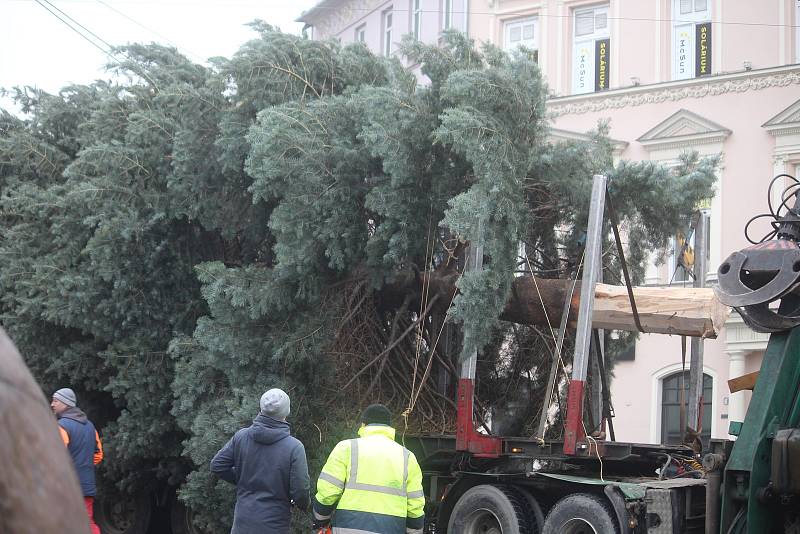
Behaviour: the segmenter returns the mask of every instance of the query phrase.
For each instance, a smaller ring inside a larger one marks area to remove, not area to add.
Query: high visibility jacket
[[[367,425],[359,430],[359,439],[346,440],[337,444],[323,468],[317,483],[317,491],[313,503],[315,520],[324,522],[332,517],[333,534],[421,534],[424,526],[424,498],[421,470],[413,453],[394,441],[395,429],[384,425]]]

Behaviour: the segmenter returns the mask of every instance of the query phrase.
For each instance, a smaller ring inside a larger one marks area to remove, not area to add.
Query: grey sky
[[[291,33],[299,33],[303,25],[293,22],[303,12],[315,4],[316,0],[40,0],[62,19],[68,20],[64,13],[110,44],[117,45],[133,42],[157,42],[176,46],[186,55],[199,63],[212,56],[231,56],[243,42],[254,37],[254,33],[244,24],[258,17]],[[34,0],[0,0],[0,87],[9,88],[16,85],[33,85],[51,92],[71,83],[87,83],[99,78],[107,78],[101,67],[110,61],[103,53],[66,26]]]

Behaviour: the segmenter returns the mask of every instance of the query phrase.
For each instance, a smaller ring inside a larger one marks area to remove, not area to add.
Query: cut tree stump
[[[731,309],[718,301],[711,288],[639,287],[634,287],[633,292],[641,324],[646,333],[670,334],[706,338],[716,338],[730,313]],[[500,319],[525,324],[550,325],[557,330],[564,299],[564,291],[569,289],[567,280],[535,279],[531,277],[518,277],[514,282],[512,294]],[[596,284],[592,328],[632,331],[637,330],[631,309],[630,301],[625,286]],[[580,298],[580,282],[578,282],[573,293],[568,327],[574,328],[576,324]],[[546,312],[542,312],[542,301]]]
[[[717,300],[712,288],[634,287],[633,292],[642,328],[649,333],[674,334],[705,338],[716,338],[730,313],[731,309]],[[593,319],[593,328],[613,329],[635,331],[635,324],[626,287],[601,284],[596,285]]]
[[[646,333],[682,335],[704,338],[716,338],[732,309],[718,301],[711,288],[655,287],[634,287],[633,292],[641,323]],[[520,276],[513,280],[511,292],[500,319],[516,323],[558,328],[565,296],[573,282],[568,280]],[[428,287],[428,295],[438,294],[440,298],[433,308],[434,313],[446,314],[457,288],[458,272],[450,271],[407,272],[399,274],[394,281],[383,288],[378,302],[386,309],[397,309],[412,291],[412,308],[419,305],[423,287]],[[637,331],[625,286],[596,284],[592,327],[613,330]],[[568,326],[573,329],[576,325],[580,298],[581,281],[577,281],[572,295]]]

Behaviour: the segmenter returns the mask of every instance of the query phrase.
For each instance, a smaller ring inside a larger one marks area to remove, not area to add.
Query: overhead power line
[[[46,10],[61,22],[100,51],[105,55],[118,64],[122,63],[113,55],[110,49],[103,48],[96,42],[88,37],[83,33],[64,19],[59,16],[56,12],[52,10],[41,0],[33,0],[39,5]],[[104,42],[101,38],[100,42]]]
[[[178,49],[184,51],[198,60],[202,62],[206,62],[206,59],[186,48],[179,45],[160,33],[148,27],[104,1],[102,0],[94,0],[97,2],[143,29],[151,33]]]
[[[523,16],[527,15],[545,18],[574,18],[574,14],[528,13],[522,10],[498,13],[491,11],[481,11],[469,10],[469,15],[493,15],[512,16],[516,15]],[[721,21],[709,20],[712,25],[762,27],[778,28],[782,27],[792,29],[800,28],[797,24],[790,23],[782,24],[776,23],[741,21]],[[196,0],[185,1],[171,0],[138,0],[127,3],[184,6],[188,8],[211,7],[208,3],[200,2]],[[638,22],[687,23],[696,21],[677,18],[616,17],[608,15],[608,20],[614,20]],[[220,8],[239,7],[255,7],[264,8],[264,0],[254,0],[250,2],[243,0],[233,0],[219,4]],[[338,8],[334,6],[313,6],[310,10],[338,12]],[[366,8],[353,8],[352,11],[367,14],[377,10]],[[79,3],[89,3],[97,0],[60,0],[64,2]],[[393,8],[394,13],[410,13],[411,9],[403,8]],[[418,11],[424,13],[441,13],[441,10],[422,9]],[[453,10],[453,15],[465,15],[464,11]],[[10,1],[27,2],[40,0],[5,0]]]
[[[48,0],[41,0],[60,13],[76,25],[85,31],[93,37],[105,45],[110,50],[115,47],[109,43],[83,25],[73,18],[68,14],[56,6]]]
[[[113,53],[114,46],[103,39],[73,18],[63,11],[55,6],[48,0],[33,0],[38,4],[45,9],[68,27],[97,48],[119,66],[124,67],[123,63]],[[48,5],[62,14],[70,21],[96,39],[109,48],[104,48],[66,20],[62,18],[54,11],[49,8]],[[145,71],[133,68],[132,70],[150,82],[154,87],[158,88],[157,84],[153,78],[148,75]],[[124,54],[126,58],[130,61],[130,57]]]

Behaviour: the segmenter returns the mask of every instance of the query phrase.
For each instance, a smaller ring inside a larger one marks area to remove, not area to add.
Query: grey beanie
[[[260,410],[263,415],[279,419],[284,419],[290,414],[290,400],[287,394],[281,389],[274,388],[267,391],[261,396],[260,403]]]
[[[77,403],[76,395],[72,389],[68,388],[62,388],[53,393],[53,399],[57,400],[61,402],[70,407],[75,407]]]

